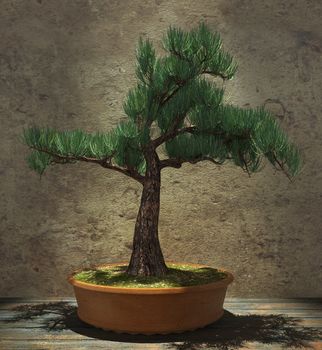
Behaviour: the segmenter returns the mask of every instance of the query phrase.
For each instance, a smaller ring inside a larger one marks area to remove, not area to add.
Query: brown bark
[[[83,156],[63,156],[52,151],[37,147],[29,146],[32,149],[51,155],[54,163],[64,163],[70,161],[82,161],[96,163],[106,168],[115,170],[128,176],[143,184],[144,176],[138,173],[138,171],[133,168],[129,168],[123,169],[116,166],[112,165],[111,161],[113,154],[103,159],[87,157]]]
[[[161,250],[158,235],[158,225],[160,206],[160,187],[161,183],[160,162],[155,149],[151,148],[145,152],[147,164],[145,179],[143,183],[143,190],[141,198],[141,202],[136,222],[133,243],[133,249],[129,265],[126,271],[127,274],[135,276],[165,276],[168,270]]]

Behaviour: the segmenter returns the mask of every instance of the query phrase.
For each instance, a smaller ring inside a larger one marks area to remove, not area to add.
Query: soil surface
[[[167,275],[163,277],[155,277],[151,276],[147,277],[141,276],[128,276],[125,272],[127,265],[121,265],[110,267],[100,267],[79,272],[74,275],[74,279],[80,281],[98,285],[102,285],[118,287],[149,288],[161,288],[180,287],[198,285],[219,281],[226,277],[226,274],[210,267],[202,267],[198,268],[187,265],[174,264],[171,263],[166,265],[169,270]]]

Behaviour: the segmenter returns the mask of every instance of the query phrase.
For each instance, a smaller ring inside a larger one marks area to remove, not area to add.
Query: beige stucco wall
[[[275,113],[282,126],[304,153],[305,167],[294,183],[268,165],[263,171],[249,178],[241,169],[228,164],[220,168],[211,163],[186,164],[180,169],[165,169],[162,174],[161,210],[159,232],[165,259],[208,264],[215,267],[225,267],[234,273],[236,279],[227,292],[228,297],[319,297],[322,292],[321,256],[322,202],[322,74],[322,4],[318,1],[272,0],[199,0],[131,0],[111,1],[87,0],[29,0],[2,0],[0,4],[0,111],[1,115],[0,192],[0,296],[73,296],[72,289],[65,280],[68,273],[81,266],[106,262],[128,261],[141,187],[132,179],[91,164],[59,165],[49,168],[42,179],[28,168],[24,159],[29,151],[18,140],[23,128],[33,124],[54,127],[61,130],[80,128],[88,132],[111,130],[125,115],[121,106],[129,87],[134,85],[135,49],[139,35],[150,36],[161,54],[160,37],[171,23],[189,30],[203,18],[212,29],[221,32],[225,48],[233,54],[240,65],[235,80],[225,83],[229,101],[243,107],[264,105]]]

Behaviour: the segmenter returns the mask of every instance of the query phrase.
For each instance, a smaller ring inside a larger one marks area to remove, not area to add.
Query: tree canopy
[[[143,183],[146,169],[145,151],[154,150],[161,145],[168,158],[160,161],[160,169],[170,166],[178,168],[185,162],[194,163],[208,159],[216,164],[223,164],[226,160],[230,160],[249,174],[261,170],[264,157],[277,169],[282,170],[290,179],[298,173],[301,167],[300,152],[277,123],[275,117],[263,108],[247,109],[223,103],[224,90],[208,79],[206,74],[227,80],[232,79],[237,69],[237,65],[231,55],[223,50],[220,35],[211,31],[202,21],[198,27],[187,32],[171,25],[161,40],[166,56],[157,57],[151,41],[140,37],[136,54],[136,70],[137,84],[129,90],[122,107],[129,120],[118,123],[116,128],[107,133],[88,134],[80,130],[68,131],[61,131],[33,126],[24,130],[22,141],[29,146],[32,151],[27,160],[30,167],[41,174],[50,164],[84,161],[96,163],[104,167],[118,171]],[[159,128],[160,136],[152,140],[151,133],[152,122]]]

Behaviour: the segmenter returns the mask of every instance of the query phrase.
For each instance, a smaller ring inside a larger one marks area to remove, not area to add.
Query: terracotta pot
[[[119,333],[142,334],[148,335],[155,334],[161,334],[178,333],[203,327],[219,319],[224,314],[223,305],[227,287],[233,280],[233,275],[226,270],[217,269],[227,274],[226,278],[217,282],[195,286],[164,288],[128,288],[96,285],[75,280],[72,275],[67,280],[73,285],[78,307],[78,317],[83,321],[94,326]],[[182,263],[196,267],[210,267],[206,265]],[[125,265],[129,263],[121,263],[99,265],[106,266]]]

